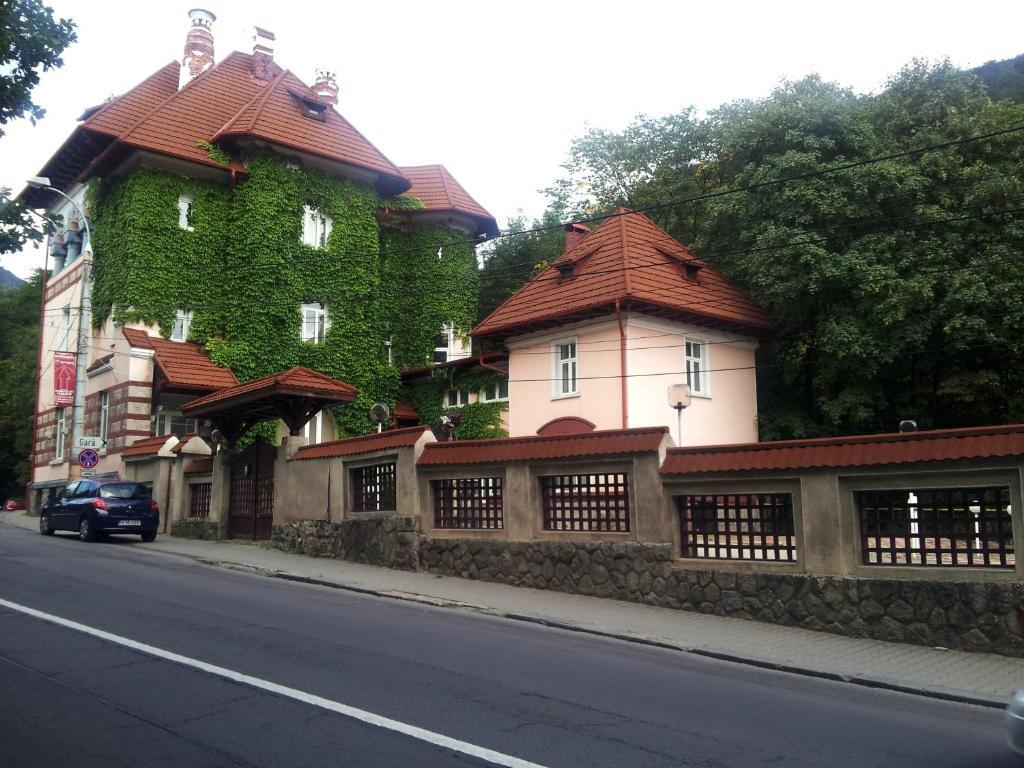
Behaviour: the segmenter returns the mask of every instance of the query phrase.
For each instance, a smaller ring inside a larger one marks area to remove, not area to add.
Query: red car
[[[26,510],[27,508],[23,499],[9,499],[4,506],[4,510],[9,512],[13,511]]]

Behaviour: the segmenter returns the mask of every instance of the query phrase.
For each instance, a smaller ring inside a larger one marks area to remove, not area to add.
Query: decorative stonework
[[[207,540],[214,540],[226,538],[226,528],[218,523],[206,519],[196,518],[187,518],[173,522],[171,526],[171,535],[183,538]]]

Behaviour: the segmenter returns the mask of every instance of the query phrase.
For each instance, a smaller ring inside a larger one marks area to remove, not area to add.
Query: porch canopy
[[[326,408],[354,401],[358,393],[356,388],[349,384],[304,367],[294,367],[289,370],[254,380],[223,388],[182,405],[182,413],[188,417],[207,417],[225,436],[232,447],[249,427],[263,420],[280,419],[287,425],[290,435],[296,436],[316,413]]]

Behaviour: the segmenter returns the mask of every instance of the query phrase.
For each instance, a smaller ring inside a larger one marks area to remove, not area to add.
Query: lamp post
[[[30,187],[48,190],[66,199],[78,214],[85,228],[85,239],[82,245],[81,256],[84,262],[82,278],[81,300],[79,305],[76,359],[76,374],[74,396],[72,411],[72,448],[78,444],[78,438],[82,436],[84,428],[85,372],[89,343],[88,333],[91,322],[90,290],[91,284],[91,260],[85,258],[86,246],[92,254],[91,233],[88,220],[83,210],[73,199],[62,191],[52,186],[48,177],[32,177],[26,180],[26,184]]]
[[[682,447],[681,430],[681,421],[682,411],[690,405],[691,401],[691,396],[689,386],[684,383],[680,384],[676,384],[668,386],[668,405],[677,411],[677,445]]]

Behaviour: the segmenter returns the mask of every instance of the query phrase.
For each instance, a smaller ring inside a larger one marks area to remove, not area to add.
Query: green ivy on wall
[[[247,173],[235,188],[144,168],[109,183],[93,185],[90,191],[95,227],[96,278],[93,302],[97,326],[111,316],[120,323],[138,321],[158,326],[169,336],[178,307],[194,311],[189,339],[205,346],[212,360],[231,369],[242,382],[302,364],[358,387],[358,401],[333,410],[340,434],[363,434],[373,429],[368,410],[375,401],[395,405],[400,385],[399,366],[428,364],[437,334],[446,322],[467,331],[475,315],[478,288],[476,254],[472,244],[438,247],[466,235],[440,226],[414,230],[401,212],[421,206],[414,198],[384,198],[368,186],[303,168],[289,167],[280,156],[261,154],[245,158]],[[326,302],[331,324],[321,345],[301,341],[301,303]],[[459,435],[489,437],[500,420],[501,404],[470,405]],[[314,248],[301,243],[303,212],[307,204],[332,217],[332,230],[325,248]],[[193,195],[192,232],[179,227],[178,198],[185,193]],[[441,411],[442,385],[432,406],[426,402],[433,394],[416,394],[415,401],[426,422]],[[260,425],[253,431],[270,438],[273,425]],[[384,230],[378,220],[384,208],[392,213]],[[393,340],[393,364],[388,364],[386,341]]]
[[[411,402],[418,412],[423,423],[435,425],[444,413],[457,410],[460,418],[454,433],[457,439],[479,439],[504,437],[508,434],[502,427],[502,416],[508,407],[508,402],[473,402],[455,409],[444,408],[444,393],[450,389],[466,389],[479,395],[484,388],[497,382],[503,376],[494,372],[482,372],[464,373],[455,368],[443,369],[432,371],[429,380],[403,387],[402,398]]]

